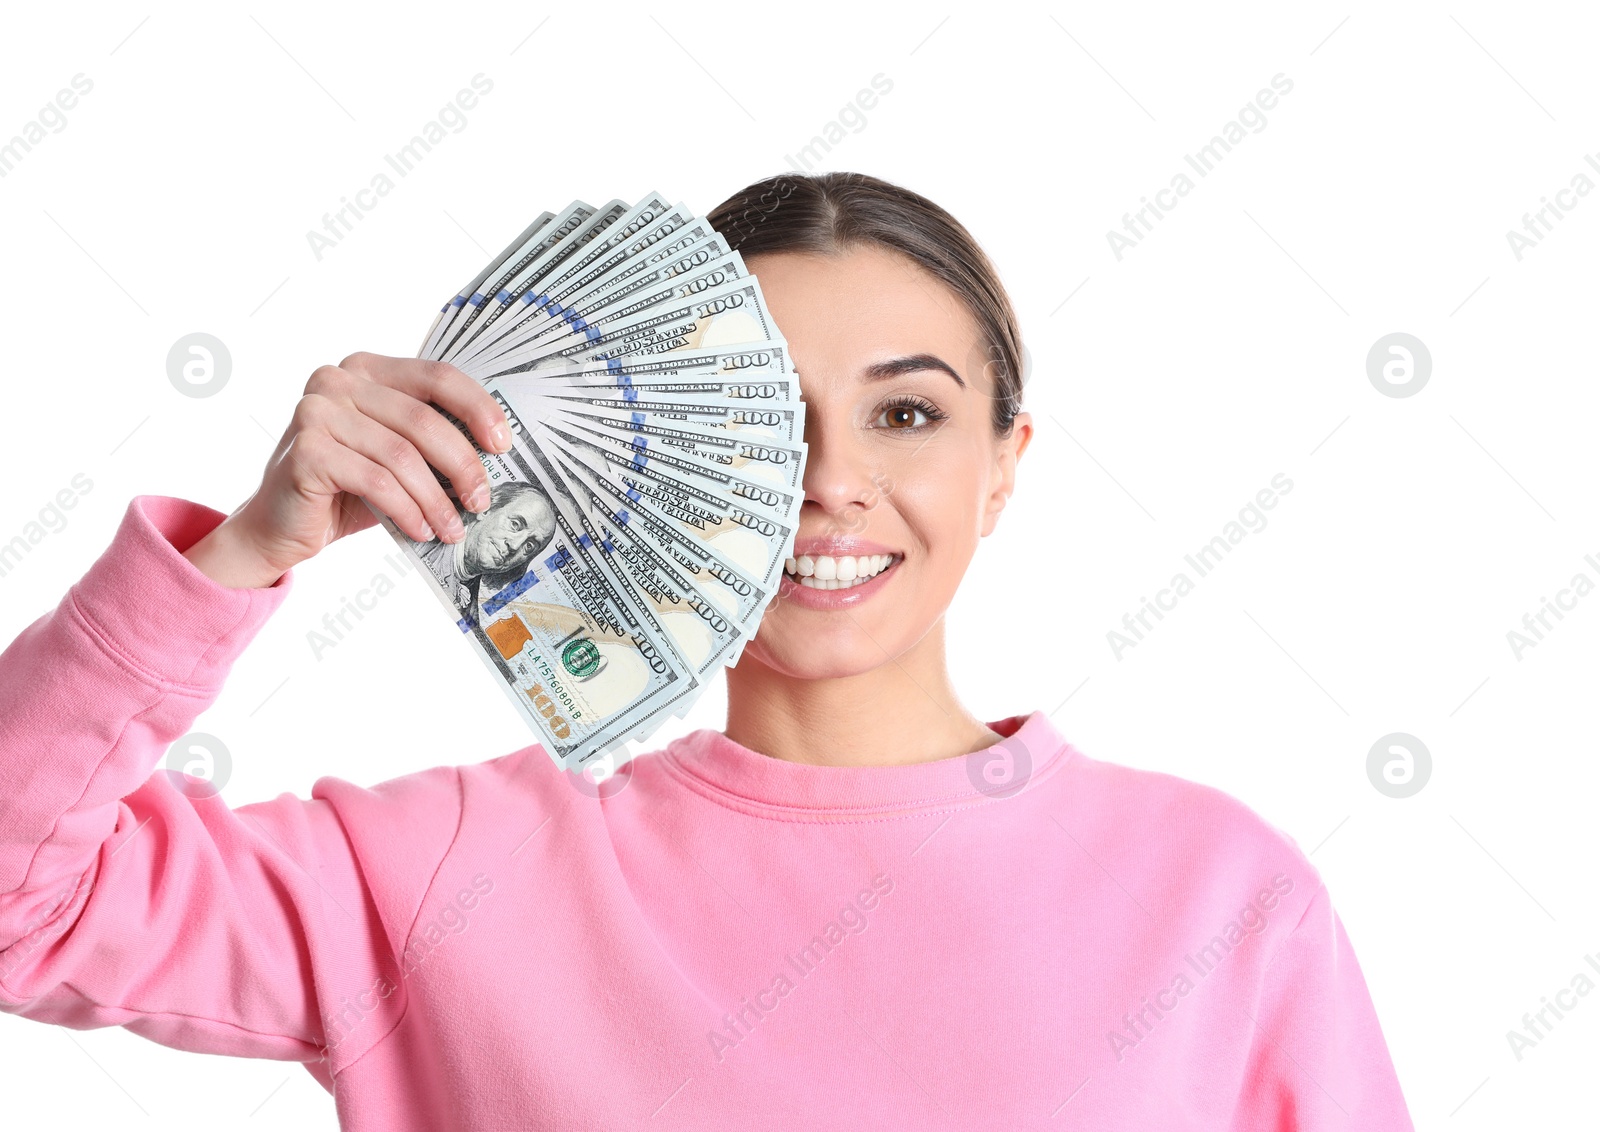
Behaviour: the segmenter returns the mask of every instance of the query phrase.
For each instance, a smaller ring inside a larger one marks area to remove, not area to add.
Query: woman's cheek
[[[939,476],[936,482],[903,483],[896,492],[896,506],[924,560],[921,564],[931,575],[959,580],[972,554],[978,522],[976,507],[970,492],[950,489],[967,481],[951,468],[951,474]]]

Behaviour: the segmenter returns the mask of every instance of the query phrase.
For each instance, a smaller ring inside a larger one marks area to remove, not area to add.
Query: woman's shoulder
[[[531,801],[563,802],[570,800],[570,791],[583,792],[584,777],[563,771],[540,743],[532,743],[522,748],[474,762],[434,765],[362,786],[334,775],[317,779],[312,796],[331,801],[346,819],[369,820],[389,825],[395,822],[418,823],[408,828],[434,831],[434,836],[442,836],[448,828],[452,833],[469,809],[476,813],[499,807],[524,810]],[[610,793],[603,786],[598,792],[591,786],[589,796]]]
[[[1199,779],[1167,771],[1144,768],[1088,754],[1074,747],[1072,762],[1082,791],[1086,782],[1108,802],[1143,810],[1154,810],[1182,816],[1189,821],[1254,832],[1260,835],[1284,836],[1248,803],[1230,792]]]
[[[517,750],[472,762],[439,764],[403,773],[362,786],[340,777],[327,776],[318,780],[313,790],[314,796],[336,799],[342,808],[357,807],[383,811],[390,818],[436,816],[446,811],[458,816],[468,794],[504,797],[542,791],[557,783],[559,770],[541,746],[535,742]]]
[[[1301,903],[1308,903],[1322,886],[1321,876],[1293,836],[1241,798],[1218,787],[1173,773],[1136,767],[1075,752],[1065,800],[1069,825],[1073,822],[1107,854],[1152,873],[1185,878],[1186,886],[1295,889]]]
[[[561,781],[565,776],[540,745],[535,744],[478,762],[433,765],[364,785],[331,774],[317,779],[311,791],[313,798],[331,807],[359,856],[380,865],[385,874],[408,885],[433,876],[447,856],[480,847],[480,842],[517,826],[521,818],[533,813],[554,813],[556,805],[569,801]]]

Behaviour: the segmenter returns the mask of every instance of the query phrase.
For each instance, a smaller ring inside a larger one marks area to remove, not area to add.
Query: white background
[[[1595,268],[1600,192],[1585,198],[1518,261],[1505,234],[1572,180],[1600,148],[1595,31],[1582,6],[1350,5],[955,7],[840,5],[518,6],[320,5],[34,6],[8,14],[0,89],[0,139],[19,129],[79,72],[94,88],[0,183],[0,310],[7,312],[0,542],[9,541],[79,472],[93,481],[67,523],[0,579],[0,636],[9,641],[100,553],[134,494],[177,494],[229,511],[247,496],[310,371],[358,349],[414,354],[439,304],[542,209],[661,190],[704,211],[742,184],[779,170],[880,72],[894,87],[817,167],[867,171],[922,191],[965,221],[995,258],[1018,306],[1033,363],[1026,398],[1039,426],[1016,495],[950,612],[951,669],[971,708],[988,720],[1041,707],[1084,753],[1210,783],[1240,798],[1310,852],[1354,941],[1418,1128],[1566,1127],[1593,1102],[1600,994],[1589,996],[1519,1062],[1505,1037],[1599,952],[1594,696],[1600,596],[1588,596],[1519,660],[1506,635],[1600,555],[1594,504]],[[374,529],[297,570],[292,592],[198,724],[231,751],[230,805],[309,790],[322,774],[370,784],[440,762],[478,762],[526,745],[528,733],[412,577],[317,660],[306,634],[385,567],[390,540]],[[298,1066],[179,1054],[116,1029],[78,1033],[0,1017],[0,1071],[10,1127],[333,1128],[332,1101]],[[305,238],[480,71],[494,90],[320,262]],[[1140,644],[1117,659],[1106,637],[1281,471],[1294,489]],[[1120,262],[1106,238],[1280,72],[1294,90]],[[168,347],[197,330],[228,344],[234,373],[215,396],[184,396],[166,378]],[[1427,744],[1433,774],[1412,798],[1384,797],[1367,778],[1368,748],[1398,730]],[[1413,397],[1384,396],[1366,376],[1368,348],[1395,330],[1427,343],[1432,377]],[[721,682],[657,742],[724,719]]]

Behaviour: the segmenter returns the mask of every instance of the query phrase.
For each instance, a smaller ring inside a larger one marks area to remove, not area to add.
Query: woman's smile
[[[796,539],[794,548],[797,553],[786,560],[779,590],[779,600],[790,600],[803,607],[820,610],[834,610],[857,606],[883,589],[906,555],[884,545],[857,538],[813,537]]]
[[[787,558],[785,569],[789,577],[801,584],[820,589],[840,589],[862,584],[886,570],[899,560],[895,556],[882,554],[853,556],[805,556]]]

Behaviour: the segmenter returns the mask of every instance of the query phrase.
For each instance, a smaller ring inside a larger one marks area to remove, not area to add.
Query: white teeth
[[[879,554],[862,556],[828,556],[824,555],[791,557],[785,560],[785,571],[793,579],[812,588],[825,589],[848,588],[866,581],[887,569],[895,560],[893,555]]]

